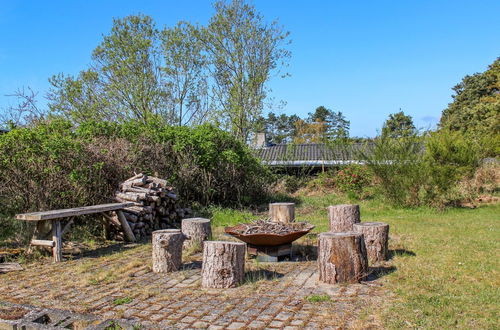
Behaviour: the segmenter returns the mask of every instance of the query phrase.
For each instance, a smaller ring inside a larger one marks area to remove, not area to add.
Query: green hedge
[[[211,125],[205,125],[193,128],[165,126],[154,122],[147,125],[134,122],[120,124],[105,122],[87,122],[74,127],[69,121],[54,119],[29,128],[18,128],[0,136],[0,201],[2,205],[0,217],[7,218],[18,212],[45,210],[108,202],[121,181],[137,172],[142,172],[168,179],[178,190],[182,199],[187,203],[229,205],[258,203],[265,196],[270,174],[251,153],[247,146],[239,142],[229,134]]]

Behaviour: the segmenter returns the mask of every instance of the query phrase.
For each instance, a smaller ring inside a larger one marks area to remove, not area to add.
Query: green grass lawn
[[[479,328],[484,329],[500,327],[498,312],[500,308],[499,248],[500,230],[500,205],[485,205],[475,209],[453,209],[441,211],[426,208],[410,209],[396,209],[379,200],[370,200],[359,202],[351,202],[360,204],[362,221],[382,221],[390,224],[390,250],[394,251],[394,257],[387,263],[395,270],[380,279],[387,290],[393,293],[380,311],[381,315],[388,328]],[[316,225],[314,232],[328,231],[326,206],[348,202],[344,198],[331,194],[310,197],[300,196],[295,216],[299,220],[308,220]],[[254,219],[260,217],[251,213],[224,209],[212,209],[214,225],[220,227]]]

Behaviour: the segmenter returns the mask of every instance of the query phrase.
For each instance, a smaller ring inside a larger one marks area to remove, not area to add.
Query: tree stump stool
[[[209,219],[201,218],[188,218],[182,220],[181,229],[182,233],[185,235],[187,240],[184,243],[185,247],[189,248],[192,247],[198,247],[201,249],[203,246],[203,242],[210,238],[212,233],[211,228],[211,222]]]
[[[177,271],[182,265],[182,249],[185,238],[180,229],[167,229],[165,230],[160,230],[152,232],[152,251],[153,271],[157,273]]]
[[[318,245],[318,257],[319,277],[320,281],[330,284],[343,283],[358,283],[366,277],[368,269],[368,265],[365,244],[364,246],[363,234],[354,232],[338,233],[328,232],[319,234]]]
[[[381,222],[364,222],[360,223],[354,224],[353,229],[356,232],[362,233],[364,235],[364,239],[367,252],[368,260],[371,264],[382,261],[387,260],[388,252],[388,243],[389,225],[385,223]]]
[[[269,203],[269,216],[271,221],[287,223],[294,222],[295,218],[295,203]]]
[[[340,205],[329,206],[328,211],[330,226],[330,232],[347,232],[353,230],[353,223],[360,223],[360,210],[359,205],[344,204]]]
[[[202,276],[202,287],[207,288],[228,288],[235,287],[242,283],[244,279],[244,271],[246,244],[238,242],[216,241],[205,241],[203,251]]]

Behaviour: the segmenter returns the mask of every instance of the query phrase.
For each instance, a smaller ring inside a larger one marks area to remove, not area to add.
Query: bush
[[[423,139],[414,134],[407,137],[397,138],[392,138],[387,135],[383,134],[366,147],[361,153],[361,158],[365,161],[367,166],[374,176],[378,183],[378,188],[380,192],[388,201],[394,205],[403,206],[415,206],[419,204],[419,193],[425,170],[423,164],[422,159]]]
[[[464,197],[459,192],[457,188],[460,181],[471,177],[478,166],[478,145],[472,141],[465,138],[462,133],[445,130],[431,133],[425,140],[425,150],[423,154],[423,166],[425,166],[426,174],[422,181],[424,182],[426,195],[424,196],[426,204],[441,207],[451,204],[456,204]]]
[[[164,126],[157,123],[141,124],[132,122],[121,124],[102,122],[86,122],[75,128],[66,120],[55,119],[29,128],[14,129],[8,133],[0,136],[0,197],[3,222],[11,222],[10,218],[15,213],[46,210],[110,202],[114,192],[119,183],[136,172],[143,172],[168,179],[178,190],[181,197],[187,203],[230,205],[257,203],[264,198],[270,178],[268,171],[253,156],[248,148],[227,133],[213,126],[206,125],[193,128]]]
[[[282,193],[289,194],[294,193],[306,185],[308,176],[291,175],[285,174],[275,174],[275,183],[273,186],[273,193],[277,194]]]
[[[469,140],[461,133],[442,130],[437,132],[421,135],[416,134],[401,138],[391,138],[383,134],[375,140],[373,145],[367,146],[361,155],[376,178],[379,184],[378,188],[388,201],[397,206],[412,206],[427,205],[441,208],[445,206],[455,204],[463,197],[459,192],[458,185],[460,181],[472,175],[477,167],[479,155],[479,145],[473,141]]]
[[[337,172],[334,178],[335,185],[337,188],[339,190],[346,193],[353,193],[357,194],[361,193],[366,186],[370,184],[370,175],[367,167],[359,165],[353,164],[345,167]]]

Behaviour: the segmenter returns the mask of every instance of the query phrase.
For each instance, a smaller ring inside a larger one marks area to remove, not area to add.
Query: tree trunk
[[[320,281],[331,284],[342,283],[358,283],[366,277],[368,268],[366,250],[362,234],[354,232],[338,233],[327,232],[319,234],[318,247],[318,257],[319,277]]]
[[[364,222],[362,223],[354,224],[353,228],[355,232],[363,233],[364,237],[364,240],[366,247],[368,259],[371,264],[382,261],[387,260],[388,252],[388,243],[389,225],[385,223],[381,222]]]
[[[285,223],[294,222],[295,218],[295,203],[269,203],[269,216],[272,221],[277,222],[281,222]]]
[[[238,242],[214,241],[204,241],[202,272],[202,287],[207,288],[226,288],[235,287],[244,281],[244,271],[246,244]]]
[[[157,273],[170,272],[179,270],[182,264],[182,248],[185,237],[179,229],[168,229],[166,230],[160,230],[152,232],[152,251],[153,271]]]
[[[328,211],[329,215],[330,229],[331,232],[347,232],[353,230],[353,223],[360,223],[360,212],[359,205],[344,204],[340,205],[329,206]]]
[[[201,218],[190,218],[186,219],[183,219],[181,224],[182,232],[187,238],[186,242],[184,243],[186,247],[198,247],[201,249],[203,246],[203,242],[209,239],[212,233],[211,228],[211,223],[209,219]]]

